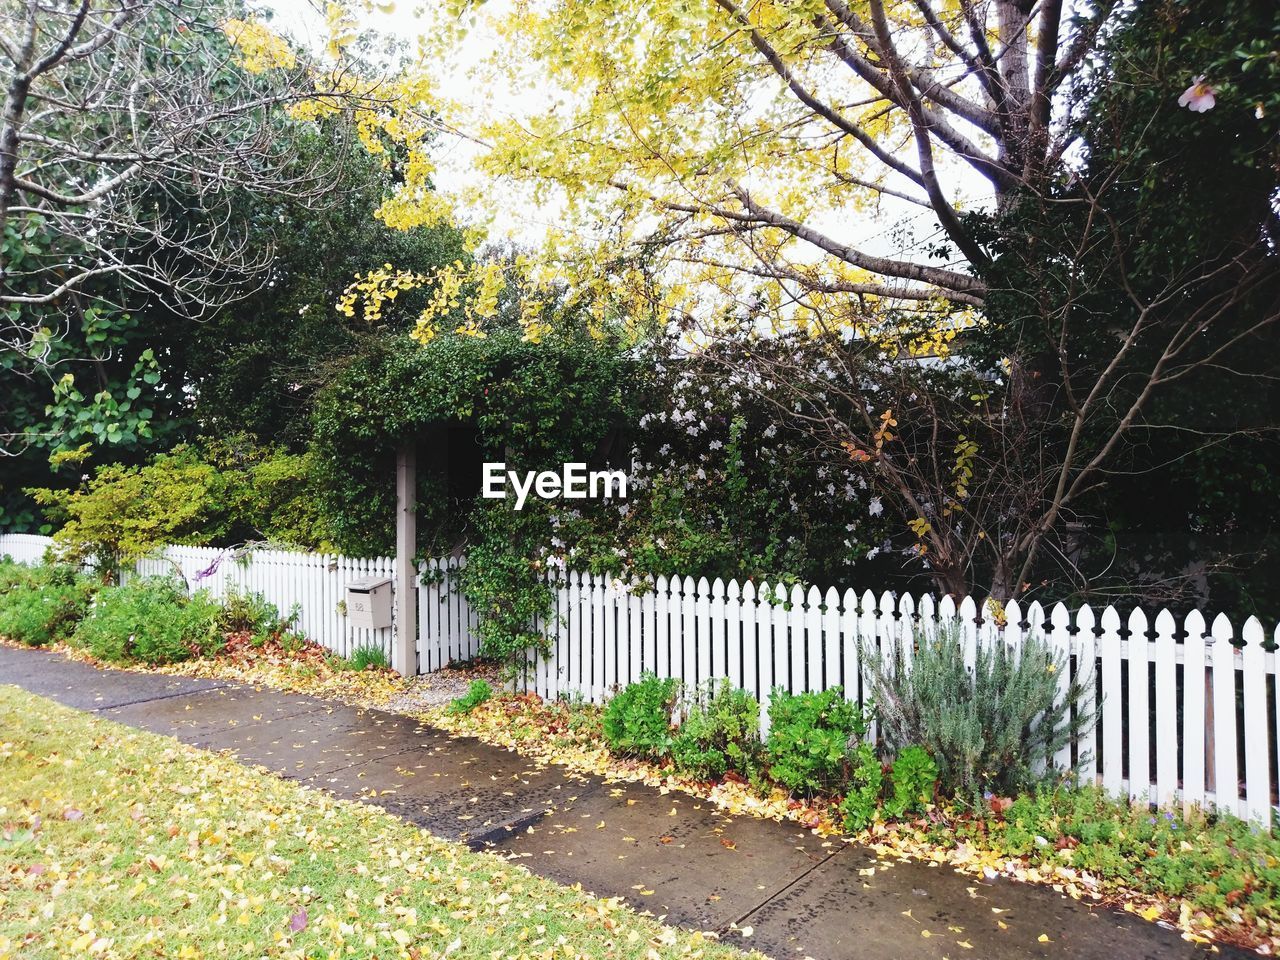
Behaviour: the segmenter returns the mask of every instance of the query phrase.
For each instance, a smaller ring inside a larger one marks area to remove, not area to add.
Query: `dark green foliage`
[[[859,741],[852,753],[848,792],[840,804],[845,829],[854,832],[862,831],[873,822],[880,808],[880,801],[884,785],[883,768],[871,744]]]
[[[16,564],[2,564],[0,568],[0,635],[33,646],[39,646],[68,639],[89,608],[96,586],[93,580],[80,575],[75,568],[67,566],[49,566],[27,567]]]
[[[796,423],[778,413],[792,404],[786,389],[765,381],[746,391],[725,369],[743,369],[741,350],[756,352],[778,347],[749,340],[711,345],[704,356],[685,357],[677,345],[659,341],[640,354],[644,375],[637,381],[642,415],[629,434],[638,468],[626,511],[586,509],[562,522],[560,536],[575,568],[622,578],[681,575],[732,578],[798,579],[816,583],[880,581],[882,574],[865,555],[889,535],[888,518],[867,515],[864,471],[845,456],[838,462],[815,456],[813,442]],[[824,348],[809,339],[783,367],[806,369],[830,366]],[[840,407],[838,416],[857,417],[857,411]],[[840,390],[832,390],[827,402],[835,403]]]
[[[363,671],[371,668],[376,669],[390,669],[390,664],[386,654],[382,647],[375,645],[363,645],[356,648],[348,659],[351,669],[355,671]]]
[[[466,694],[450,702],[447,708],[447,713],[456,715],[469,713],[481,704],[492,698],[494,692],[490,684],[481,678],[471,682]]]
[[[841,687],[834,687],[818,693],[791,694],[776,687],[770,699],[770,730],[764,751],[770,776],[787,789],[808,795],[837,792],[843,784],[852,742],[864,733],[866,724],[860,708],[845,700]]]
[[[892,766],[891,777],[893,792],[886,804],[886,813],[893,818],[898,818],[908,812],[919,811],[932,800],[938,775],[937,765],[924,748],[913,745],[906,747],[900,751]]]
[[[540,548],[552,534],[543,501],[528,502],[523,511],[515,511],[508,501],[490,501],[477,506],[473,512],[475,538],[468,552],[468,562],[457,577],[471,609],[477,612],[482,655],[502,662],[509,672],[525,662],[527,650],[544,651],[548,644],[547,636],[534,627],[550,615],[554,601],[553,587],[542,574],[538,559]]]
[[[193,413],[205,431],[216,434],[245,431],[264,441],[298,451],[311,435],[310,413],[315,394],[330,379],[333,366],[356,353],[371,332],[360,320],[346,320],[333,306],[354,276],[394,263],[427,273],[445,264],[468,259],[462,232],[450,225],[404,231],[389,228],[374,214],[398,174],[349,140],[353,133],[344,121],[328,120],[310,136],[294,136],[298,168],[327,163],[337,176],[332,202],[320,210],[286,194],[247,205],[254,233],[249,242],[274,251],[271,283],[242,300],[233,301],[205,322],[193,324],[181,345],[181,358],[197,387]],[[407,292],[398,299],[404,330],[425,303],[426,292]]]
[[[394,455],[402,438],[430,434],[430,451],[452,451],[451,479],[431,470],[427,457],[419,474],[420,547],[431,556],[447,552],[463,533],[471,505],[479,493],[482,461],[508,461],[508,469],[555,469],[567,461],[591,461],[615,427],[626,420],[627,385],[633,375],[633,362],[618,348],[585,336],[557,335],[536,344],[523,341],[519,330],[498,328],[484,338],[445,334],[422,346],[406,337],[376,339],[366,344],[318,394],[314,416],[315,442],[325,510],[333,517],[335,538],[342,551],[358,555],[384,555],[394,550]]]
[[[1118,426],[1131,424],[1102,467],[1103,475],[1073,482],[1079,491],[1069,509],[1076,530],[1037,554],[1035,568],[1020,575],[1043,600],[1079,592],[1088,599],[1130,596],[1148,603],[1274,612],[1280,540],[1280,422],[1275,385],[1280,353],[1277,176],[1280,165],[1280,24],[1274,0],[1146,0],[1109,9],[1094,62],[1079,76],[1066,132],[1080,158],[1038,194],[1012,195],[996,210],[971,215],[973,230],[995,259],[985,271],[987,331],[960,348],[988,366],[1008,357],[1011,375],[1025,381],[1001,407],[995,435],[966,431],[985,453],[999,448],[1015,476],[1030,476],[1074,450],[1080,464],[1090,461]],[[1191,112],[1177,100],[1200,77],[1216,91],[1216,104],[1206,112]],[[1076,432],[1074,407],[1093,390],[1105,400]],[[1030,436],[1010,441],[1009,422],[1030,414]],[[1032,498],[1009,498],[1008,515],[1031,509]],[[1117,351],[1119,332],[1135,334],[1124,350]]]
[[[671,755],[676,768],[682,772],[704,779],[720,778],[729,770],[749,775],[758,764],[760,750],[759,725],[760,705],[757,699],[747,691],[735,688],[725,678],[718,687],[708,686],[691,707],[672,745]]]
[[[672,713],[679,690],[679,682],[674,679],[660,679],[648,673],[639,681],[626,686],[606,705],[602,720],[602,728],[605,739],[612,751],[620,755],[656,760],[664,758],[671,753],[673,738],[671,723]]]
[[[181,584],[166,577],[133,578],[122,586],[102,588],[94,606],[76,629],[72,640],[100,659],[115,662],[137,661],[149,664],[165,664],[215,653],[223,641],[217,630],[221,607],[201,591],[189,597]]]
[[[900,648],[888,664],[873,651],[864,651],[864,661],[873,689],[882,735],[891,748],[904,750],[914,745],[922,747],[937,765],[942,791],[963,801],[979,802],[984,790],[1007,796],[1032,787],[1044,778],[1034,770],[1036,763],[1047,761],[1053,753],[1092,726],[1097,717],[1080,709],[1084,692],[1094,679],[1091,675],[1072,684],[1061,699],[1058,692],[1059,671],[1066,665],[1037,635],[1024,638],[1020,652],[1001,642],[979,646],[974,670],[967,669],[957,629],[918,631],[910,669],[904,669]]]

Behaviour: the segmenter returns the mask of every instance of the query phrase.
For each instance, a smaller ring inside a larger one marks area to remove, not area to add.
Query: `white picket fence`
[[[477,620],[458,584],[458,573],[465,565],[465,559],[449,558],[428,560],[420,566],[418,597],[418,668],[420,673],[430,673],[450,664],[471,660],[480,654],[480,640],[476,630]]]
[[[179,576],[193,589],[204,589],[220,599],[232,591],[259,594],[288,616],[296,606],[298,631],[336,653],[345,657],[361,646],[378,646],[391,658],[396,627],[370,631],[349,626],[344,608],[347,585],[354,579],[373,576],[393,577],[394,558],[352,558],[338,555],[269,550],[228,550],[207,547],[169,546],[158,555],[138,561],[134,573],[143,576]],[[449,559],[424,563],[421,569],[423,584],[419,590],[419,672],[431,672],[450,663],[472,659],[479,653],[479,641],[474,631],[475,619],[457,586],[456,574],[465,561]],[[52,541],[46,536],[0,534],[0,556],[8,555],[22,563],[40,563]]]
[[[1062,690],[1077,678],[1089,678],[1090,695],[1100,706],[1098,725],[1050,759],[1054,765],[1136,801],[1212,806],[1269,824],[1280,784],[1280,654],[1280,627],[1270,634],[1252,617],[1237,631],[1223,614],[1209,623],[1196,611],[1179,623],[1167,610],[1152,617],[1137,609],[1124,618],[1113,606],[1102,611],[1010,604],[999,619],[972,601],[837,591],[662,577],[637,589],[599,576],[549,574],[555,608],[540,627],[550,641],[549,655],[530,659],[517,684],[548,699],[577,696],[598,703],[646,672],[681,679],[688,687],[722,677],[760,697],[766,729],[768,692],[777,687],[796,693],[841,686],[849,699],[865,703],[868,693],[859,651],[875,648],[884,657],[898,650],[909,660],[914,631],[954,622],[971,663],[979,646],[1002,641],[1016,646],[1031,633],[1043,636],[1068,662],[1057,679]],[[355,630],[346,623],[342,605],[348,581],[360,576],[392,576],[393,560],[256,550],[242,556],[212,548],[172,547],[138,565],[139,574],[177,574],[219,596],[231,588],[260,593],[286,614],[297,605],[299,630],[334,651],[347,656],[358,646],[376,644],[390,655],[395,630]],[[479,654],[476,618],[456,584],[463,560],[429,560],[420,567],[418,672],[429,672]],[[46,538],[0,535],[0,554],[37,563],[49,542]]]
[[[360,559],[336,555],[271,550],[231,551],[206,547],[170,546],[157,556],[138,561],[137,574],[143,576],[181,575],[191,589],[204,589],[217,599],[231,592],[259,594],[278,608],[283,617],[296,613],[296,630],[341,656],[348,656],[358,648],[373,646],[381,648],[390,661],[395,628],[375,630],[353,628],[346,622],[345,603],[347,585],[354,579],[375,576],[392,577],[394,564],[393,558]]]
[[[7,555],[19,563],[31,564],[41,562],[47,549],[53,541],[49,538],[44,536],[21,534],[2,534],[0,538],[0,558]]]
[[[1080,678],[1088,687],[1085,708],[1101,703],[1097,726],[1051,758],[1053,765],[1136,801],[1213,806],[1268,824],[1276,798],[1280,711],[1277,699],[1278,656],[1273,651],[1280,627],[1270,637],[1254,617],[1237,633],[1223,614],[1210,624],[1196,611],[1179,624],[1167,610],[1152,618],[1137,609],[1125,620],[1113,606],[1101,611],[1009,603],[1000,624],[969,597],[957,606],[953,600],[817,589],[662,577],[641,592],[601,577],[573,573],[555,587],[555,611],[544,626],[551,645],[549,657],[530,659],[522,683],[543,697],[579,696],[597,703],[647,671],[693,684],[723,677],[761,698],[765,726],[769,690],[814,691],[840,685],[849,699],[865,703],[869,690],[859,662],[860,650],[876,649],[885,658],[898,649],[909,663],[914,630],[956,625],[970,663],[980,645],[1002,641],[1016,646],[1032,632],[1044,637],[1068,664],[1058,676],[1060,690]]]

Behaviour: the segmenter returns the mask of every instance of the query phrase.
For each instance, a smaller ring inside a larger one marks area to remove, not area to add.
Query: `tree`
[[[297,168],[287,150],[285,108],[325,101],[330,108],[360,101],[353,84],[342,82],[342,64],[320,72],[233,3],[192,6],[166,0],[77,0],[69,4],[7,0],[0,13],[0,50],[4,96],[0,125],[0,310],[0,344],[27,351],[33,336],[51,317],[39,308],[64,305],[69,294],[93,284],[93,296],[118,303],[138,291],[180,313],[195,316],[252,288],[244,285],[270,262],[270,250],[252,246],[229,210],[235,193],[318,199],[328,190],[324,170]],[[265,62],[277,67],[269,77],[253,70]],[[64,324],[74,321],[74,310],[61,313]]]
[[[608,240],[567,250],[590,268],[626,260],[660,279],[661,306],[685,324],[699,362],[718,375],[733,370],[775,399],[777,415],[809,432],[834,459],[863,464],[876,489],[872,504],[901,518],[905,555],[950,594],[987,589],[999,599],[1024,596],[1054,575],[1083,590],[1078,529],[1104,521],[1099,507],[1115,472],[1156,471],[1168,465],[1132,458],[1132,445],[1170,428],[1171,396],[1236,387],[1255,396],[1276,372],[1275,163],[1276,13],[1272,4],[1242,1],[1211,10],[1177,0],[1128,7],[1106,2],[1075,10],[1061,3],[806,2],[613,4],[598,0],[563,0],[533,12],[521,7],[502,60],[518,73],[541,69],[565,90],[564,103],[521,124],[498,122],[479,129],[486,171],[564,189],[570,221],[594,223]],[[921,211],[929,232],[921,241],[905,226],[892,254],[859,236],[854,221],[874,208]],[[1213,444],[1274,429],[1274,419],[1234,416],[1182,432],[1185,457]],[[822,361],[812,348],[786,349],[789,338],[826,346]]]

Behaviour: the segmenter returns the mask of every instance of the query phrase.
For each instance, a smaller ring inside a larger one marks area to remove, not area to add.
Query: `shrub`
[[[283,632],[291,625],[291,621],[282,618],[277,607],[260,593],[247,592],[231,589],[223,599],[218,619],[218,630],[222,633],[252,633],[259,644],[272,634]]]
[[[966,801],[979,802],[984,790],[1007,796],[1028,789],[1043,779],[1036,766],[1094,723],[1097,710],[1087,713],[1080,708],[1083,694],[1093,681],[1091,676],[1073,684],[1060,699],[1057,673],[1066,665],[1038,636],[1024,639],[1020,653],[1002,642],[980,647],[973,671],[967,669],[957,628],[918,632],[910,669],[904,669],[900,651],[890,664],[871,653],[864,655],[886,743],[897,750],[915,744],[924,748],[936,763],[943,791]]]
[[[883,769],[872,745],[861,741],[853,750],[850,788],[840,806],[845,828],[851,831],[861,831],[873,822],[880,807],[880,800],[884,782]]]
[[[810,794],[837,791],[843,784],[846,761],[850,755],[852,742],[863,735],[866,725],[861,709],[845,700],[840,686],[817,693],[790,694],[780,688],[774,689],[770,703],[771,729],[766,746],[765,755],[771,777],[790,790]]]
[[[451,701],[447,708],[447,712],[454,715],[467,714],[492,697],[494,692],[489,683],[482,679],[472,680],[466,694]]]
[[[622,689],[606,706],[602,722],[604,736],[609,746],[615,753],[647,759],[660,759],[670,754],[673,741],[671,726],[671,715],[679,690],[679,682],[674,679],[660,679],[651,674],[645,674],[641,680]]]
[[[330,549],[325,519],[315,501],[312,458],[258,445],[243,434],[198,445],[182,444],[140,466],[103,465],[77,490],[37,489],[29,491],[52,521],[62,523],[54,535],[58,552],[68,560],[102,562],[109,577],[119,568],[168,544],[223,544],[262,539],[313,549]]]
[[[504,669],[511,675],[525,662],[529,650],[546,651],[550,642],[536,624],[550,616],[554,606],[554,591],[543,575],[536,559],[541,545],[552,535],[546,508],[530,503],[524,510],[515,511],[503,501],[491,505],[484,505],[473,511],[474,535],[468,551],[468,562],[458,575],[458,582],[472,610],[477,613],[482,655],[502,662]]]
[[[734,688],[726,678],[718,687],[708,685],[691,708],[672,745],[672,758],[678,770],[702,778],[719,778],[730,769],[750,774],[758,761],[760,747],[759,732],[760,705],[757,699],[747,691]]]
[[[0,557],[0,599],[8,594],[13,588],[34,583],[38,569],[12,560],[9,556]]]
[[[222,608],[202,591],[188,598],[182,585],[169,578],[135,578],[121,586],[101,589],[88,616],[76,628],[74,640],[100,659],[111,661],[135,660],[150,664],[170,663],[216,652],[221,642],[218,623]]]
[[[386,654],[382,647],[375,645],[361,645],[354,650],[349,658],[351,669],[361,671],[371,668],[378,669],[390,669],[390,664]]]
[[[903,749],[894,761],[891,772],[893,795],[886,806],[886,812],[893,818],[902,817],[906,812],[922,810],[932,799],[937,779],[937,765],[924,748],[912,745]]]
[[[0,573],[0,635],[34,646],[69,639],[77,624],[87,611],[93,595],[94,584],[71,567],[64,566],[25,568],[14,564]]]

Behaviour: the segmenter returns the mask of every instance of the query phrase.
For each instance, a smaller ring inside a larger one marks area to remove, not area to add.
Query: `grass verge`
[[[318,958],[567,958],[742,957],[746,955],[694,932],[674,930],[619,904],[536,877],[523,867],[440,840],[377,809],[331,798],[210,753],[70,709],[7,685],[0,690],[0,960],[59,958],[227,957]]]

